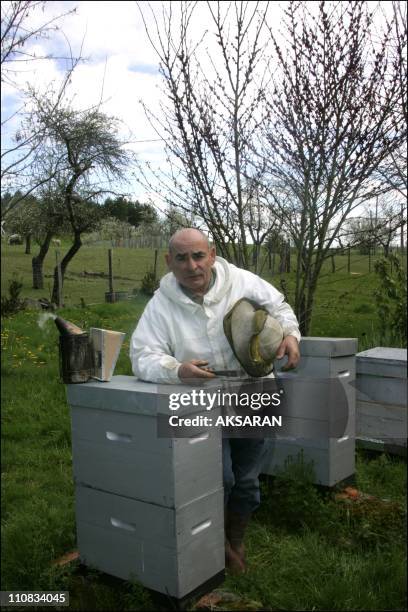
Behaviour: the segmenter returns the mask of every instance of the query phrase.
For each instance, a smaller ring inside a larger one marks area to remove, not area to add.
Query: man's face
[[[198,294],[202,294],[207,290],[211,276],[211,269],[215,261],[215,247],[209,248],[205,238],[196,232],[187,232],[183,235],[178,237],[171,250],[166,256],[166,261],[169,268],[174,274],[180,284]]]

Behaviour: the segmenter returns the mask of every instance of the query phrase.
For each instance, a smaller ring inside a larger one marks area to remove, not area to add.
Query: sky
[[[30,14],[28,25],[37,27],[53,17],[75,10],[57,20],[58,30],[49,32],[48,37],[30,41],[25,50],[40,56],[50,55],[56,59],[32,61],[26,68],[23,64],[14,78],[22,86],[32,82],[37,88],[45,90],[53,81],[57,86],[61,81],[68,62],[62,58],[80,56],[85,59],[75,68],[67,94],[75,107],[88,108],[102,101],[104,113],[118,117],[123,123],[123,137],[130,142],[129,147],[134,151],[141,162],[147,161],[155,165],[165,166],[163,144],[146,118],[142,102],[155,114],[160,115],[161,87],[162,79],[159,73],[159,61],[146,33],[141,14],[142,10],[150,33],[154,33],[154,23],[149,3],[130,1],[53,1],[45,2],[44,10],[36,9]],[[201,0],[197,5],[191,31],[194,39],[200,38],[202,32],[208,31],[201,49],[213,52],[216,47],[210,16],[205,2]],[[2,117],[10,117],[21,105],[21,100],[12,86],[6,85],[2,87]],[[269,8],[269,22],[277,35],[285,2],[272,2]],[[135,179],[127,189],[129,195],[142,201],[148,201],[152,194]],[[2,147],[9,147],[9,138],[18,128],[18,114],[6,124]],[[158,19],[163,8],[170,8],[176,13],[180,2],[153,2],[152,7]],[[386,9],[390,2],[381,2]]]
[[[141,158],[154,159],[163,155],[161,142],[145,142],[157,140],[157,136],[146,120],[140,101],[142,98],[151,109],[157,109],[159,79],[157,58],[147,39],[141,17],[135,2],[108,1],[96,2],[62,2],[46,2],[45,12],[39,11],[32,12],[29,22],[32,27],[53,16],[60,15],[76,7],[76,12],[58,20],[59,31],[50,32],[48,37],[33,41],[26,49],[40,57],[51,53],[54,57],[81,56],[86,59],[75,68],[67,95],[77,108],[89,108],[102,100],[104,113],[118,117],[123,123],[123,135],[133,142],[132,147]],[[45,90],[49,83],[61,83],[67,63],[63,58],[30,62],[28,68],[20,69],[16,77],[20,84],[34,83],[37,88]],[[21,104],[18,94],[14,89],[6,85],[2,90],[2,116],[10,116]],[[10,134],[17,128],[18,116],[7,125]]]
[[[54,57],[82,56],[85,60],[75,68],[68,94],[78,108],[91,107],[102,100],[104,113],[118,117],[123,123],[123,136],[131,142],[130,146],[141,161],[149,161],[156,164],[164,163],[164,152],[162,143],[146,118],[141,102],[156,114],[160,115],[159,103],[162,98],[158,56],[149,41],[141,15],[142,10],[150,32],[155,31],[149,2],[118,1],[60,1],[46,2],[44,11],[38,10],[32,12],[28,23],[34,27],[53,17],[76,9],[74,13],[66,15],[57,21],[59,30],[50,32],[48,37],[31,41],[26,50],[39,56],[50,54]],[[68,62],[62,59],[31,61],[27,68],[20,69],[15,79],[21,84],[34,83],[36,87],[45,90],[49,83],[60,83]],[[192,29],[193,34],[209,30],[204,46],[211,48],[215,41],[211,34],[211,24],[205,2],[198,2]],[[6,85],[2,90],[2,117],[10,116],[20,106],[21,102],[15,90]],[[149,195],[141,185],[134,181],[130,188],[133,194],[143,200]],[[3,142],[18,129],[18,115],[8,123]],[[169,7],[169,2],[153,2],[154,10],[159,20],[162,6]],[[270,17],[275,19],[281,9],[279,3],[273,3]],[[172,10],[177,11],[178,2],[172,2]]]

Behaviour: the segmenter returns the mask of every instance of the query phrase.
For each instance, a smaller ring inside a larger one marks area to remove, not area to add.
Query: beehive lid
[[[112,377],[111,382],[102,382],[95,380],[90,381],[84,384],[66,384],[68,405],[73,406],[129,413],[140,415],[156,416],[160,414],[169,415],[169,394],[190,394],[195,388],[188,385],[162,385],[141,381],[133,376],[116,375]],[[177,415],[205,412],[205,406],[195,405],[181,405],[177,410]],[[208,389],[209,392],[214,392],[219,386],[220,382],[214,378],[214,382],[203,383],[202,387]]]
[[[315,337],[303,337],[300,342],[300,348],[301,356],[308,357],[337,357],[353,355],[356,353],[358,346],[358,338]]]
[[[407,349],[384,347],[376,347],[371,349],[358,353],[356,357],[356,372],[360,375],[364,374],[369,375],[384,377],[403,378],[407,378]]]

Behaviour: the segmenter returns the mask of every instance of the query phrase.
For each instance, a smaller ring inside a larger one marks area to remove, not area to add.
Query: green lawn
[[[404,523],[406,480],[406,466],[404,460],[381,455],[369,458],[359,450],[357,454],[357,485],[364,493],[376,496],[375,502],[354,512],[353,506],[335,500],[332,494],[318,491],[300,474],[262,483],[263,501],[250,527],[247,540],[249,571],[245,576],[228,577],[224,587],[242,598],[237,609],[256,609],[254,601],[267,610],[405,610],[405,552]],[[2,528],[2,590],[70,590],[71,610],[139,610],[156,609],[148,594],[140,585],[120,582],[113,585],[97,572],[90,570],[81,575],[75,562],[60,569],[53,566],[52,561],[76,548],[70,417],[63,384],[58,381],[58,332],[51,320],[41,330],[38,324],[39,312],[27,311],[2,321],[2,493],[3,505]],[[61,315],[86,329],[92,326],[101,326],[125,332],[127,336],[114,374],[131,374],[127,353],[130,335],[147,301],[140,297],[131,302],[63,309]]]
[[[347,274],[347,256],[335,256],[336,272],[332,274],[330,259],[326,262],[317,291],[310,334],[314,336],[359,337],[361,350],[378,344],[377,332],[378,318],[373,293],[379,281],[374,272],[368,273],[368,257],[352,252],[351,261],[351,273]],[[108,278],[85,276],[83,272],[92,273],[108,273],[108,246],[88,246],[84,245],[70,264],[65,281],[63,293],[64,304],[68,307],[79,306],[82,298],[86,304],[102,304],[105,300],[105,292],[109,291]],[[32,290],[31,255],[25,255],[23,246],[9,246],[3,243],[1,261],[2,277],[1,284],[3,296],[7,294],[9,281],[15,273],[23,282],[22,297],[38,298],[43,297],[50,299],[53,281],[52,276],[55,263],[55,248],[51,249],[46,258],[44,269],[44,290]],[[114,290],[132,293],[140,288],[141,281],[145,273],[154,267],[154,249],[133,249],[117,247],[113,251]],[[282,280],[287,286],[288,300],[293,304],[294,274],[271,274],[266,264],[261,275],[282,291]],[[157,272],[159,277],[165,274],[164,249],[159,251]],[[63,242],[60,252],[64,253],[68,246],[68,242]],[[38,247],[33,246],[31,253],[35,254]],[[370,268],[374,271],[374,257]]]
[[[85,276],[83,272],[108,274],[108,248],[99,246],[83,246],[72,261],[66,275],[63,292],[63,298],[66,306],[74,306],[81,304],[81,297],[88,304],[105,302],[105,292],[109,292],[109,285],[108,278]],[[39,298],[44,297],[50,300],[53,284],[53,269],[56,259],[56,251],[53,247],[47,255],[44,265],[44,290],[32,290],[32,279],[31,264],[32,256],[24,253],[24,246],[10,246],[2,244],[1,268],[2,272],[2,294],[7,293],[8,281],[15,273],[22,281],[24,286],[22,292],[23,297]],[[136,288],[140,287],[141,280],[146,271],[154,266],[154,250],[146,249],[131,249],[118,247],[113,250],[114,291],[127,291],[131,293]],[[165,274],[164,251],[158,255],[158,267],[157,271],[159,276]],[[69,244],[63,242],[60,252],[63,256]],[[36,247],[32,247],[32,253],[36,255]]]
[[[2,490],[3,502],[2,535],[3,545],[2,590],[70,590],[72,610],[133,610],[156,609],[147,592],[139,584],[121,583],[112,584],[94,570],[81,575],[75,562],[63,568],[53,567],[52,561],[76,547],[72,468],[70,415],[58,370],[58,333],[51,320],[40,329],[40,311],[28,310],[2,321]],[[381,503],[354,516],[351,508],[318,491],[308,481],[284,479],[284,483],[263,481],[263,502],[248,532],[249,572],[244,576],[227,578],[225,588],[239,596],[238,609],[256,609],[257,604],[268,610],[405,610],[405,554],[403,520],[405,508],[406,474],[404,460],[381,455],[370,459],[359,450],[357,454],[357,486],[366,493],[391,500],[389,505]],[[109,290],[107,278],[85,276],[84,272],[108,272],[108,247],[84,246],[72,262],[64,286],[65,307],[59,314],[85,329],[94,326],[123,331],[126,335],[115,374],[131,374],[128,352],[130,335],[148,299],[138,292],[143,274],[154,266],[154,250],[114,248],[114,290],[134,294],[132,300],[115,304],[104,304],[104,293]],[[337,256],[335,274],[328,261],[319,283],[310,335],[323,336],[358,337],[360,350],[378,344],[376,337],[378,323],[373,293],[377,283],[376,274],[368,272],[368,258],[352,254],[351,274],[347,274],[347,257]],[[45,289],[37,292],[31,288],[31,255],[24,255],[24,247],[2,245],[2,295],[7,294],[8,283],[15,273],[23,282],[22,297],[50,297],[55,250],[48,254],[45,267]],[[286,283],[289,301],[293,299],[294,273],[271,275],[265,266],[263,276],[279,289]],[[158,276],[166,272],[162,250],[158,259]]]

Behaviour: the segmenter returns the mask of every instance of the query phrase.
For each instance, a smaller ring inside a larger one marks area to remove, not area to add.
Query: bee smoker
[[[59,353],[60,375],[65,384],[85,383],[91,378],[94,368],[94,364],[93,351],[90,343],[89,334],[72,323],[58,316],[55,319],[55,323],[60,333],[59,342]]]

